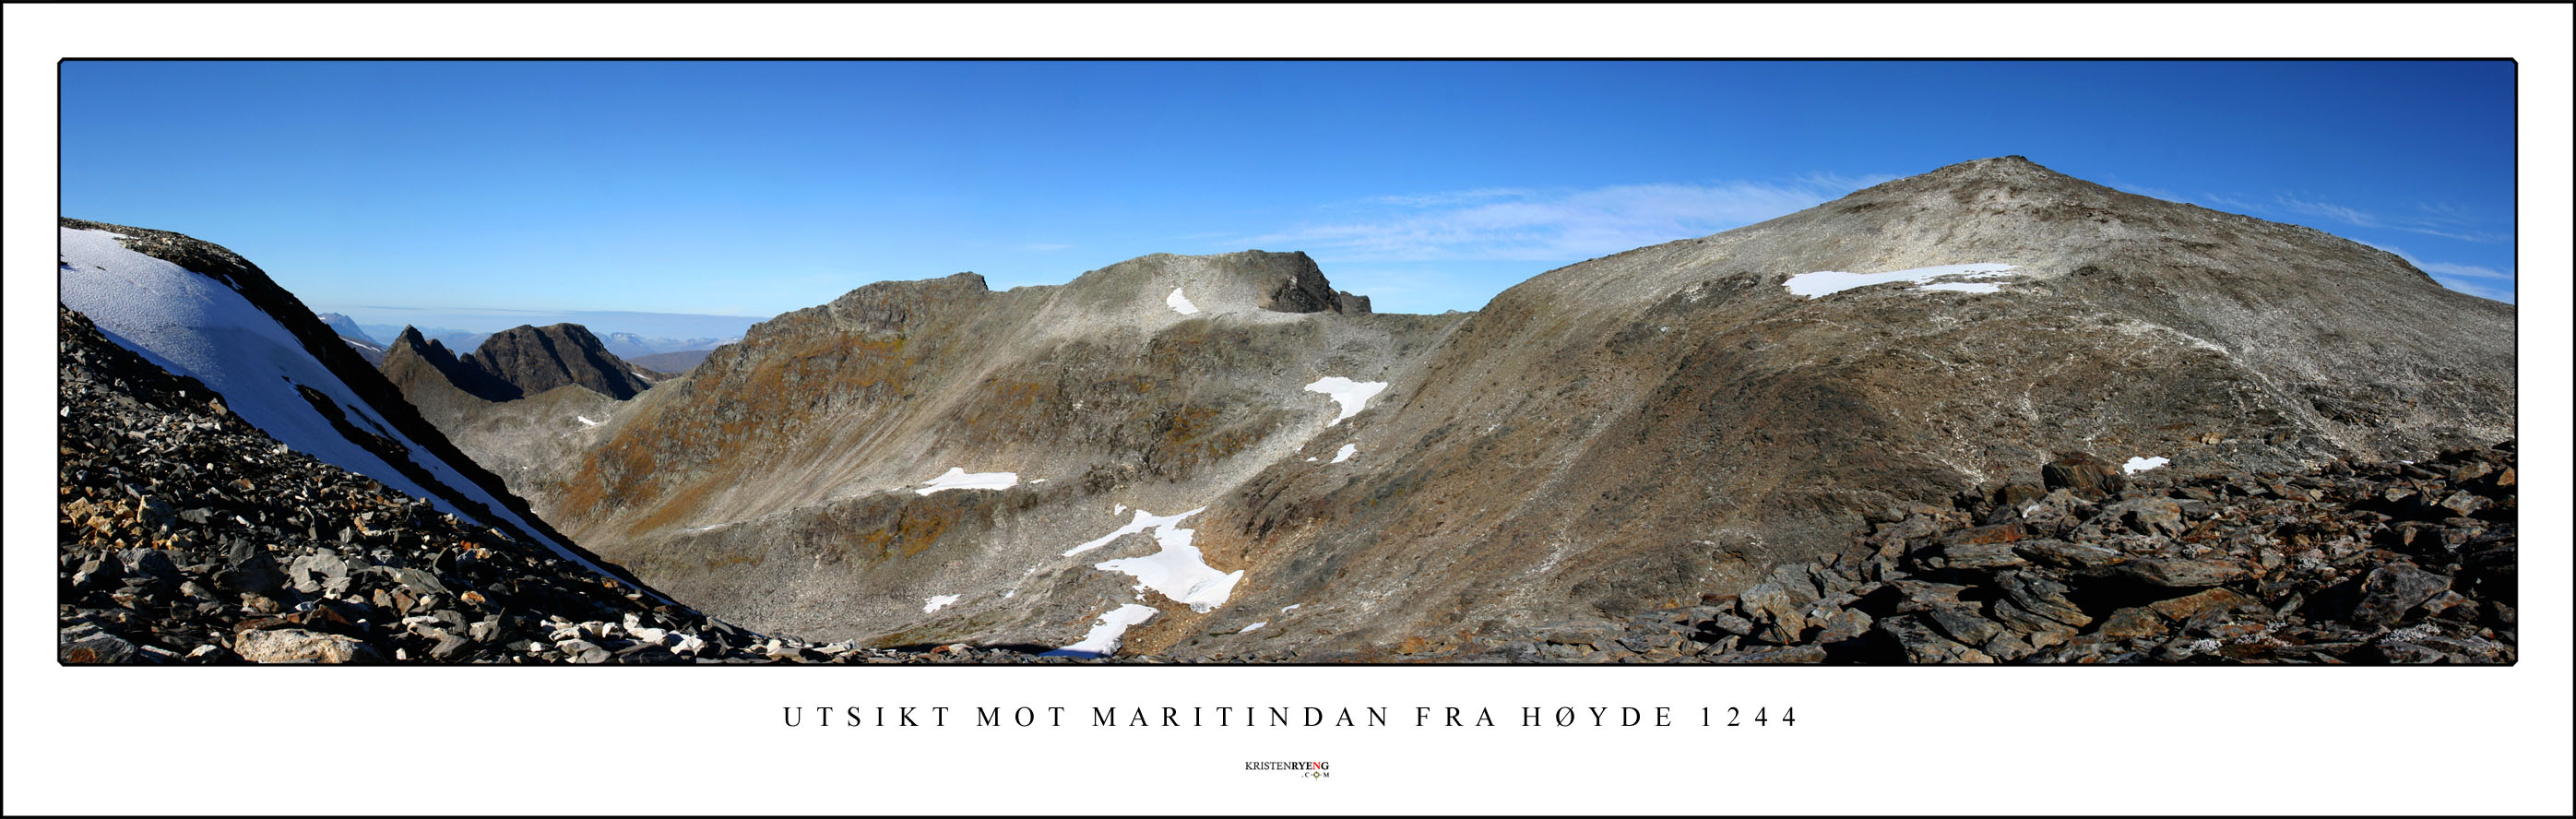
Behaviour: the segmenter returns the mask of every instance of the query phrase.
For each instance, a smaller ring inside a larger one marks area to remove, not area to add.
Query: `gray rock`
[[[1959,596],[1968,586],[1909,579],[1901,579],[1888,583],[1890,587],[1896,589],[1901,601],[1897,609],[1901,612],[1929,610],[1938,606],[1961,603]]]
[[[2198,588],[2216,586],[2245,577],[2249,572],[2243,564],[2213,556],[2211,560],[2191,560],[2176,558],[2154,558],[2134,560],[2114,566],[2112,571],[2155,585],[2178,588]]]
[[[1711,662],[1721,664],[1799,664],[1822,663],[1826,658],[1826,651],[1819,645],[1801,645],[1748,650],[1714,657]]]
[[[2006,632],[2002,626],[1981,616],[1975,604],[1950,604],[1934,607],[1920,615],[1949,637],[1967,645],[1985,645]]]
[[[1993,663],[1994,658],[1977,649],[1959,643],[1944,636],[1922,620],[1921,615],[1908,614],[1890,617],[1878,622],[1878,630],[1890,636],[1904,649],[1909,660],[1916,663]]]
[[[1979,543],[1971,542],[1944,546],[1938,558],[1931,564],[1938,568],[1973,570],[1997,570],[2026,565],[2027,561],[2015,548],[2016,544],[2011,542],[1995,542]]]
[[[2012,545],[2017,553],[2038,564],[2060,568],[2093,568],[2114,565],[2129,560],[2128,554],[2091,544],[2082,544],[2053,539],[2034,539],[2017,542]]]
[[[2353,622],[2374,626],[2386,626],[2396,623],[2406,612],[2450,587],[2450,578],[2425,571],[2410,564],[2400,563],[2376,568],[2365,576],[2352,617]]]
[[[348,663],[381,662],[383,657],[371,646],[345,636],[293,628],[277,628],[241,632],[236,637],[231,650],[247,661],[257,663]]]
[[[612,654],[608,649],[587,640],[571,639],[555,643],[555,648],[562,652],[570,662],[578,664],[596,664],[608,662]]]
[[[1616,643],[1622,632],[1614,624],[1597,622],[1568,622],[1550,624],[1533,630],[1533,638],[1545,643],[1560,645],[1585,645],[1597,647],[1607,647]],[[769,650],[773,653],[783,651],[783,647],[774,647]]]
[[[2009,600],[2023,609],[2073,627],[2090,625],[2093,619],[2065,595],[2071,590],[2065,585],[2041,576],[2034,572],[2016,571],[1999,575],[1998,580]]]
[[[2059,643],[2076,633],[2075,629],[2057,620],[2039,615],[2022,608],[2008,599],[1991,601],[1988,608],[1991,618],[2021,636],[2034,648],[2042,648]]]
[[[1873,617],[1857,609],[1837,608],[1821,618],[1822,630],[1815,638],[1814,642],[1821,644],[1835,643],[1859,637],[1869,632],[1873,625]]]
[[[2067,453],[2041,468],[2043,481],[2049,489],[2064,489],[2081,498],[2098,501],[2110,497],[2126,486],[2126,481],[2113,466],[2081,453]]]
[[[2121,523],[2140,534],[2155,535],[2167,535],[2178,534],[2186,528],[2179,505],[2172,501],[2159,498],[2147,498],[2116,502],[2103,507],[2096,513]]]
[[[89,624],[62,630],[58,636],[59,662],[67,664],[113,664],[137,661],[139,652],[132,643]]]
[[[2166,629],[2161,619],[2148,607],[2129,607],[2117,610],[2104,617],[2096,633],[2108,638],[2133,638],[2156,637],[2163,635]]]

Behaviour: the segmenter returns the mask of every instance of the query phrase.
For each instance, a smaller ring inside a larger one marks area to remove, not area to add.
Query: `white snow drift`
[[[1911,289],[1982,293],[1998,292],[1999,287],[1991,283],[1972,283],[1961,280],[1983,279],[2014,276],[2015,265],[1995,263],[1968,263],[1909,269],[1882,273],[1864,274],[1835,271],[1819,271],[1791,276],[1782,285],[1793,294],[1812,299],[1860,287],[1897,282],[1926,282],[1922,286]]]
[[[1015,472],[966,473],[962,467],[952,467],[949,471],[924,483],[924,487],[915,490],[920,496],[953,489],[969,489],[996,490],[1010,488],[1018,484],[1018,476]]]
[[[1325,394],[1338,402],[1341,408],[1339,415],[1326,425],[1330,426],[1352,417],[1364,409],[1368,401],[1387,388],[1388,382],[1358,382],[1342,376],[1332,376],[1322,378],[1305,386],[1306,391]]]
[[[1166,298],[1166,304],[1176,312],[1187,315],[1200,312],[1198,308],[1183,295],[1183,288],[1175,288]]]
[[[927,598],[923,609],[923,613],[931,613],[941,608],[955,603],[961,599],[961,595],[953,594],[938,595]]]
[[[1146,622],[1158,613],[1153,607],[1136,604],[1126,604],[1100,616],[1098,623],[1090,629],[1084,639],[1072,645],[1047,652],[1039,656],[1099,657],[1114,653],[1121,641],[1123,634],[1130,626]]]
[[[2154,457],[2133,457],[2127,460],[2122,467],[2124,474],[2133,474],[2144,471],[2155,469],[2170,464],[2169,459],[2161,456]]]

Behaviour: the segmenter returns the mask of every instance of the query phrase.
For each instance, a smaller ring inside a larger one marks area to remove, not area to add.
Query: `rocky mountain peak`
[[[631,398],[648,387],[625,362],[605,350],[599,340],[582,325],[562,323],[540,327],[522,325],[488,336],[476,351],[463,357],[460,362],[514,388],[520,396],[533,395],[568,384],[576,384],[619,400]]]
[[[1195,256],[1161,253],[1143,256],[1084,273],[1065,287],[1077,302],[1116,310],[1137,309],[1148,315],[1263,312],[1299,314],[1324,312],[1358,314],[1370,312],[1367,297],[1334,290],[1314,261],[1303,252],[1243,251]]]

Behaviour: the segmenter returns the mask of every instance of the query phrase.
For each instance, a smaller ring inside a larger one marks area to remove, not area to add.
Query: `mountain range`
[[[491,508],[524,509],[528,538],[595,549],[602,570],[757,633],[895,651],[965,645],[1072,654],[1315,661],[1531,661],[1599,657],[2074,661],[2072,638],[2100,657],[2216,656],[2102,647],[2111,610],[2220,591],[2268,604],[2261,531],[2216,547],[2122,515],[2232,481],[2447,458],[2485,500],[2431,519],[2466,544],[2510,530],[2509,485],[2492,480],[2501,455],[2466,456],[2514,437],[2514,308],[2444,289],[2400,257],[2313,230],[2127,194],[2006,156],[1948,166],[1738,230],[1633,250],[1541,273],[1470,314],[1378,315],[1301,253],[1152,254],[1083,273],[1066,284],[993,291],[975,274],[873,284],[758,324],[684,371],[640,371],[578,324],[505,330],[463,356],[409,328],[388,345],[379,371],[350,355],[330,372],[422,443],[434,433]],[[2022,558],[1967,573],[1941,551],[1956,521],[2068,538],[2117,554],[2055,576]],[[102,288],[73,288],[75,258],[112,257],[99,230],[209,252],[156,232],[65,220],[66,300],[115,340],[146,331]],[[1870,608],[1875,590],[1931,581],[1969,590],[1920,609]],[[2414,557],[2457,593],[2496,599],[2500,585],[2437,553]],[[2377,532],[2440,505],[2370,507],[2360,488],[2332,496]],[[2115,638],[2187,641],[2231,623],[2206,617]],[[1706,625],[1623,643],[1651,611]],[[2320,618],[2377,623],[2366,588]],[[2431,623],[2430,591],[2378,627]],[[148,340],[137,350],[178,374],[207,377]],[[175,263],[238,283],[242,263]],[[1563,634],[1587,634],[1575,656],[1540,651]],[[2389,557],[2357,572],[2414,581]],[[2063,527],[2041,524],[2043,499],[2067,511]],[[206,384],[274,393],[257,378]]]

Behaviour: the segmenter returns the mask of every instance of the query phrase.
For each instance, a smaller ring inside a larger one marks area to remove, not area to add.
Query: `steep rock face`
[[[1370,383],[1407,380],[1406,366],[1458,317],[1377,316],[1331,290],[1303,255],[1251,252],[1210,256],[1148,256],[1086,273],[1068,285],[991,292],[978,275],[870,284],[825,305],[779,316],[711,354],[691,372],[643,394],[593,434],[597,445],[562,471],[517,480],[562,525],[615,546],[617,558],[721,613],[766,628],[900,644],[967,641],[1056,647],[1077,642],[1104,612],[1135,601],[1137,577],[1093,567],[1105,559],[1156,554],[1163,541],[1141,531],[1073,557],[1067,549],[1117,531],[1137,513],[1167,517],[1210,505],[1230,487],[1278,461],[1332,456],[1337,402],[1305,386],[1330,377]],[[950,470],[1008,487],[922,492]],[[1187,590],[1144,595],[1178,612]],[[930,605],[932,598],[964,592],[954,604]]]
[[[1846,548],[1868,513],[2011,484],[2040,485],[2039,467],[2063,455],[2167,459],[2177,472],[2296,468],[2333,456],[2411,458],[2511,437],[2514,395],[2513,308],[2444,289],[2395,256],[2311,230],[2120,193],[2012,157],[1971,162],[1872,188],[1801,213],[1709,237],[1648,247],[1552,271],[1505,292],[1437,348],[1416,385],[1357,431],[1404,453],[1398,465],[1343,480],[1282,469],[1263,474],[1209,514],[1200,540],[1213,557],[1240,555],[1248,574],[1240,605],[1256,610],[1364,589],[1403,589],[1342,604],[1349,613],[1265,637],[1276,645],[1363,653],[1410,640],[1451,646],[1473,642],[1481,624],[1610,615],[1755,582],[1773,565]],[[1819,273],[1873,274],[1977,263],[1819,295],[1820,285],[1868,281]]]
[[[378,363],[381,373],[433,422],[446,429],[447,421],[484,403],[511,400],[519,395],[519,389],[482,369],[462,362],[438,340],[426,339],[416,328],[405,327]]]
[[[540,328],[524,325],[496,333],[484,339],[476,351],[463,357],[461,362],[508,386],[515,392],[509,399],[541,393],[566,384],[578,385],[622,401],[647,389],[649,385],[635,376],[628,365],[602,347],[597,337],[578,324],[561,323]]]

